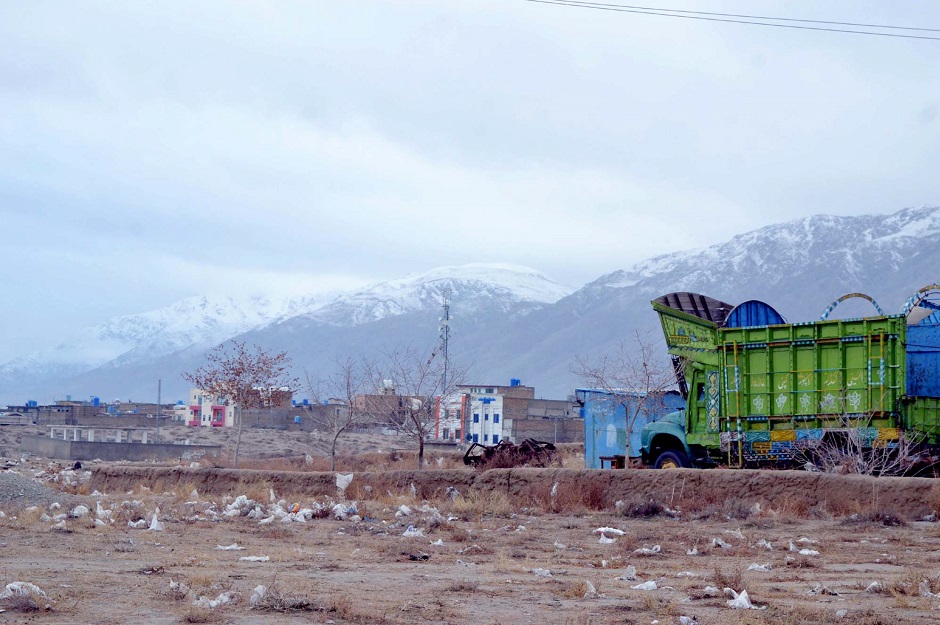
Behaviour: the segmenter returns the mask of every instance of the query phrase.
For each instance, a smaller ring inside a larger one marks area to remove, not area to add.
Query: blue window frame
[[[489,435],[484,434],[483,439],[484,439],[484,443],[488,442]]]
[[[493,444],[497,444],[499,441],[499,436],[494,434],[493,437]]]
[[[498,413],[493,415],[493,422],[495,423],[499,423],[500,421],[500,416]]]
[[[474,443],[478,443],[479,441],[479,435],[477,434],[473,434],[472,437],[472,439]]]
[[[485,413],[484,415],[484,419],[485,421],[489,421],[489,414]]]
[[[481,416],[477,413],[474,413],[473,416],[473,422],[475,423],[479,423],[479,416]]]

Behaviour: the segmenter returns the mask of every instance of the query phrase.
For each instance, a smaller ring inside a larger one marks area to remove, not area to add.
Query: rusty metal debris
[[[464,456],[464,465],[480,468],[502,468],[526,466],[541,467],[547,466],[553,461],[556,448],[554,444],[529,438],[523,441],[517,445],[507,440],[501,441],[495,445],[490,446],[474,443],[468,448]]]

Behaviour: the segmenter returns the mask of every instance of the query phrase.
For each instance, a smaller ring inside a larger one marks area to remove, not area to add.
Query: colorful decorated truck
[[[686,407],[644,427],[640,436],[643,461],[657,468],[724,466],[733,467],[804,464],[834,445],[854,445],[859,449],[903,453],[902,463],[926,458],[940,447],[940,286],[929,285],[908,299],[899,315],[886,315],[871,297],[852,293],[834,302],[816,322],[788,323],[769,305],[754,299],[735,306],[700,294],[686,292],[672,293],[653,300],[676,371],[679,388],[686,400]],[[847,319],[829,319],[830,314],[840,302],[855,296],[869,300],[876,310],[876,316]]]

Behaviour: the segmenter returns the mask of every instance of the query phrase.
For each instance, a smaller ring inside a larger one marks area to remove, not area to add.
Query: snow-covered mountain
[[[513,376],[535,386],[542,397],[564,397],[579,383],[570,370],[573,356],[602,352],[639,329],[659,339],[658,322],[648,302],[669,291],[697,291],[734,304],[752,298],[767,301],[791,321],[815,319],[839,295],[859,290],[875,297],[887,312],[897,312],[904,300],[921,286],[940,282],[940,208],[908,208],[893,214],[850,217],[816,216],[761,228],[708,248],[663,255],[605,275],[573,292],[533,269],[508,265],[479,264],[441,268],[327,297],[300,295],[286,299],[205,297],[191,298],[157,311],[113,319],[91,329],[48,353],[28,355],[0,366],[0,399],[21,402],[26,396],[47,400],[63,395],[151,398],[157,377],[163,380],[166,396],[183,395],[186,390],[179,373],[198,366],[208,348],[232,337],[290,353],[298,373],[323,374],[335,358],[354,354],[374,355],[399,344],[432,345],[437,338],[441,300],[446,290],[452,302],[452,355],[468,367],[474,382],[505,383]],[[839,307],[835,316],[870,314],[870,304],[856,300]]]
[[[437,269],[371,285],[353,292],[276,298],[255,296],[238,299],[223,295],[201,296],[184,299],[165,308],[140,314],[117,317],[85,330],[51,350],[29,354],[0,365],[0,392],[7,396],[12,390],[42,388],[43,383],[84,376],[96,370],[118,375],[122,369],[143,366],[174,354],[201,352],[229,339],[292,319],[302,319],[322,325],[347,327],[377,322],[385,318],[439,308],[445,291],[453,298],[479,307],[489,303],[506,313],[527,311],[545,304],[551,304],[572,291],[531,268],[500,264],[472,264]]]

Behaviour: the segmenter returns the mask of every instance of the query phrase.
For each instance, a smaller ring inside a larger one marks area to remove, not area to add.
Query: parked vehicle
[[[788,323],[770,305],[753,299],[736,306],[699,294],[684,292],[667,294],[651,302],[660,318],[668,349],[673,358],[680,390],[686,400],[686,407],[642,428],[641,451],[645,463],[660,468],[725,465],[733,467],[800,464],[837,441],[852,441],[861,449],[899,450],[908,464],[940,450],[940,304],[940,285],[929,285],[912,296],[897,315],[885,315],[872,298],[852,293],[834,302],[816,322]],[[828,316],[839,303],[854,296],[870,300],[878,314],[870,317],[834,320]]]

